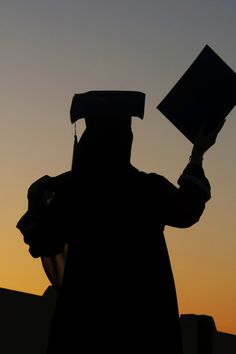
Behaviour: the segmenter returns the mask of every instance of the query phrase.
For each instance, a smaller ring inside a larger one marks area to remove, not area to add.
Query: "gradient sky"
[[[188,161],[192,146],[161,114],[155,107],[183,74],[207,43],[232,69],[236,70],[236,0],[165,0],[161,1],[65,0],[0,0],[0,88],[1,92],[0,117],[0,152],[2,169],[0,176],[0,286],[41,295],[49,283],[42,269],[40,260],[31,257],[21,235],[15,225],[27,208],[27,189],[32,182],[46,174],[53,176],[70,169],[73,140],[73,128],[69,119],[69,110],[73,94],[96,89],[139,90],[146,93],[145,120],[133,119],[134,142],[131,162],[140,170],[151,171],[164,175],[176,186],[178,178]],[[166,228],[165,233],[176,283],[180,313],[207,314],[213,316],[218,330],[236,334],[236,216],[235,160],[236,142],[236,110],[234,109],[229,115],[214,147],[205,154],[204,169],[212,188],[212,196],[199,223],[188,229]],[[78,135],[83,131],[83,123],[78,123]]]

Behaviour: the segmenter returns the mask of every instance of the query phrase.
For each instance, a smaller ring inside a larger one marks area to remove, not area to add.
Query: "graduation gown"
[[[59,227],[68,245],[68,252],[63,281],[59,294],[52,322],[48,345],[48,354],[57,353],[92,353],[100,351],[104,353],[164,353],[181,354],[182,350],[178,308],[174,281],[163,232],[166,225],[181,228],[189,227],[198,221],[210,196],[210,187],[202,169],[196,165],[188,164],[178,181],[178,189],[164,177],[154,173],[145,173],[131,166],[125,176],[107,181],[100,180],[93,183],[92,179],[70,173],[52,178],[53,184],[60,186],[60,191],[64,191],[60,196],[64,210],[59,218],[61,223],[64,214],[66,227]]]

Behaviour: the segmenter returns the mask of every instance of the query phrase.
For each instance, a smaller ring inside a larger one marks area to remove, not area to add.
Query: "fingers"
[[[213,130],[209,133],[205,132],[207,131],[207,126],[206,121],[203,121],[199,129],[197,136],[213,137],[218,135],[217,134],[219,133],[223,126],[226,120],[225,118],[224,120],[220,121]]]
[[[208,139],[212,141],[214,144],[216,140],[216,139],[218,135],[218,134],[222,128],[225,122],[225,120],[221,121],[217,124],[217,125],[210,133],[209,135],[208,133]]]
[[[225,123],[226,119],[224,119],[224,120],[219,122],[219,123],[216,127],[212,132],[213,136],[215,134],[218,134],[220,130],[221,130]]]

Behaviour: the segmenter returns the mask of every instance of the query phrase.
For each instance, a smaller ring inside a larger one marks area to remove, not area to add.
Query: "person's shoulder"
[[[67,171],[57,175],[51,176],[47,176],[47,180],[45,180],[45,188],[46,188],[55,192],[59,192],[60,194],[67,191],[72,188],[73,188],[75,179],[71,171]]]
[[[133,175],[135,179],[143,183],[151,184],[152,183],[156,184],[157,183],[161,183],[167,180],[166,179],[164,176],[163,176],[155,172],[148,172],[141,170],[137,169],[137,168],[132,166],[133,168]]]
[[[68,183],[72,181],[73,181],[74,177],[72,171],[68,171],[64,172],[60,174],[53,176],[51,176],[51,181],[55,183]]]

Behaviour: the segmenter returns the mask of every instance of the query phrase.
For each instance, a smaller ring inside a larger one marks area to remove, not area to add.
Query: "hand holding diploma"
[[[203,123],[198,132],[194,140],[194,143],[191,156],[190,157],[190,162],[196,164],[201,165],[202,163],[204,153],[215,144],[218,134],[222,128],[226,120],[222,120],[216,127],[214,130],[209,133],[206,134],[206,131],[205,126],[206,126],[205,122]]]

